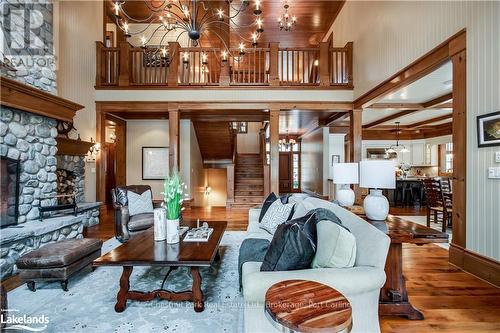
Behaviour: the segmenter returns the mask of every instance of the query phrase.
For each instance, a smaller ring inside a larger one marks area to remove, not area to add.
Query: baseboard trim
[[[465,271],[470,273],[500,288],[500,262],[490,258],[481,255],[452,243],[451,242],[449,253],[449,262]]]

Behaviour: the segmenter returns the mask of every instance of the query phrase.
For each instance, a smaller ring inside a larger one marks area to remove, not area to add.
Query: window
[[[292,170],[292,189],[295,190],[299,190],[300,186],[299,183],[300,185],[299,170],[300,172],[299,165],[299,154],[297,153],[293,153]]]
[[[445,170],[443,170],[447,173],[453,173],[453,143],[447,143],[445,146]]]

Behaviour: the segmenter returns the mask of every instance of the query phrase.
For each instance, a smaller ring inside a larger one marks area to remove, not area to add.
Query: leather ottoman
[[[97,239],[68,239],[56,243],[52,243],[30,252],[22,256],[17,260],[16,264],[19,270],[19,275],[22,280],[26,282],[28,287],[31,291],[35,291],[35,281],[61,281],[61,286],[64,291],[67,291],[68,278],[77,272],[87,267],[91,267],[93,260],[101,256],[102,241]]]

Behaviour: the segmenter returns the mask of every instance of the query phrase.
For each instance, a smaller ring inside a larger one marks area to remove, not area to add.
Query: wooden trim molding
[[[500,287],[500,262],[490,258],[486,257],[462,247],[453,243],[451,245],[450,243],[449,258],[450,263],[498,287]]]
[[[76,112],[77,111],[84,108],[84,106],[40,90],[31,86],[18,82],[12,79],[2,77],[0,83],[1,99],[1,105],[14,108],[47,117],[65,121],[72,122]]]

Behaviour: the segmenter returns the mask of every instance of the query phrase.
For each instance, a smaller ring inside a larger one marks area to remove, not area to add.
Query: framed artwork
[[[493,113],[477,116],[477,125],[478,143],[478,147],[500,146],[500,111],[498,111]]]
[[[142,147],[142,180],[163,180],[169,173],[169,147]]]
[[[332,167],[333,165],[333,164],[340,163],[340,155],[332,155]]]

